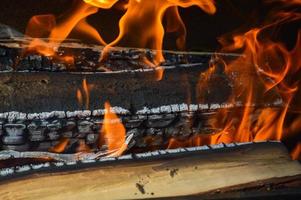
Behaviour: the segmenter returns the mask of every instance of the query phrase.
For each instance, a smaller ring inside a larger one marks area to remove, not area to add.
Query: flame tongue
[[[161,51],[162,49],[164,33],[164,29],[162,20],[165,13],[168,15],[174,16],[176,17],[167,17],[167,20],[171,20],[167,24],[180,24],[176,28],[180,33],[179,39],[177,41],[179,47],[183,46],[183,37],[185,37],[186,33],[185,27],[178,13],[176,6],[185,7],[189,7],[195,5],[199,6],[199,7],[212,15],[215,11],[215,7],[212,0],[159,0],[155,1],[145,0],[129,0],[126,13],[124,15],[120,20],[119,24],[120,32],[118,37],[111,43],[107,46],[120,46],[144,48],[152,49],[157,50],[156,55],[154,60],[155,64],[161,63],[164,59]],[[167,9],[173,7],[173,9],[169,10]]]
[[[110,104],[107,101],[105,104],[105,113],[103,125],[100,135],[100,138],[105,141],[101,141],[101,144],[105,143],[107,146],[109,154],[109,156],[118,156],[122,154],[126,149],[127,148],[126,141],[126,131],[121,121],[116,114],[112,112]]]

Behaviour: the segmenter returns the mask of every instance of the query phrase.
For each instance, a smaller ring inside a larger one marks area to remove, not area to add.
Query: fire
[[[96,13],[101,9],[109,9],[120,1],[117,0],[74,0],[71,9],[59,17],[52,15],[40,15],[32,17],[27,26],[26,35],[34,38],[26,50],[25,54],[29,52],[37,52],[43,55],[54,57],[61,60],[70,62],[70,60],[57,56],[57,50],[62,42],[74,31],[82,33],[93,39],[106,47],[101,59],[105,58],[108,51],[115,46],[140,48],[155,49],[155,56],[153,60],[144,59],[145,63],[152,67],[157,69],[156,79],[161,80],[163,76],[163,70],[159,64],[165,60],[162,53],[164,32],[174,32],[178,33],[178,38],[176,41],[178,48],[182,50],[185,46],[186,29],[178,11],[178,7],[186,8],[195,5],[209,14],[214,14],[216,10],[213,0],[158,0],[154,1],[144,0],[129,0],[127,4],[123,4],[123,9],[127,9],[125,13],[121,18],[119,22],[119,33],[118,37],[107,45],[100,35],[97,30],[87,23],[87,17]],[[163,18],[166,14],[167,24],[166,31],[163,25]],[[40,38],[47,38],[47,40],[43,40]]]
[[[296,7],[301,5],[301,0],[264,0],[268,4],[279,4],[278,9],[272,9],[267,18],[261,25],[223,35],[219,40],[222,47],[218,54],[214,55],[214,60],[220,61],[209,68],[207,72],[202,72],[196,92],[201,102],[202,92],[208,88],[208,83],[213,75],[222,71],[231,81],[233,86],[232,93],[228,100],[227,104],[236,105],[239,101],[240,105],[233,108],[222,108],[208,121],[217,132],[211,135],[203,135],[193,136],[188,140],[182,141],[171,137],[167,148],[176,148],[182,146],[193,146],[210,144],[267,140],[286,140],[301,130],[297,122],[301,121],[300,113],[292,123],[287,120],[287,114],[290,109],[294,109],[292,102],[298,101],[301,67],[301,29],[299,32],[295,47],[291,50],[283,43],[273,37],[277,30],[286,24],[300,20],[301,16]],[[126,1],[110,0],[74,0],[71,9],[61,16],[45,15],[34,16],[29,22],[25,34],[33,38],[25,53],[34,51],[44,55],[60,59],[72,64],[74,62],[72,56],[58,57],[57,51],[63,41],[67,39],[73,31],[83,33],[105,47],[101,56],[101,61],[105,59],[109,51],[115,47],[129,47],[150,49],[154,50],[154,57],[151,61],[144,57],[144,61],[149,66],[157,69],[156,80],[162,80],[164,70],[159,65],[165,60],[162,52],[165,33],[176,33],[177,37],[176,42],[178,49],[185,50],[186,30],[185,25],[179,13],[179,8],[185,8],[193,6],[197,6],[206,13],[211,14],[216,13],[215,0],[130,0]],[[110,103],[105,103],[106,112],[100,136],[100,145],[107,145],[108,152],[112,152],[112,156],[121,155],[127,148],[125,140],[125,130],[117,115],[111,112]],[[87,22],[88,17],[104,9],[110,9],[118,6],[125,11],[119,22],[119,35],[111,42],[104,41],[98,31]],[[81,88],[76,91],[76,96],[80,105],[89,108],[89,93],[91,89],[85,79]],[[243,55],[233,60],[223,58],[220,53],[238,53]],[[300,157],[301,151],[300,144],[297,144],[292,154],[294,158]],[[238,78],[232,74],[239,74]],[[61,150],[61,146],[54,148]],[[165,18],[167,23],[162,23]]]
[[[88,84],[86,79],[83,79],[82,84],[82,88],[77,89],[76,93],[76,97],[79,105],[81,108],[84,104],[86,110],[90,109],[89,108],[90,102],[90,92],[93,88],[93,86],[92,84]]]
[[[107,101],[105,104],[105,114],[102,128],[100,134],[100,144],[102,145],[106,145],[108,150],[109,156],[119,156],[127,149],[126,138],[126,131],[121,121],[118,117],[112,110],[110,105]]]
[[[49,151],[52,152],[56,153],[60,153],[64,152],[66,148],[69,143],[69,139],[68,138],[65,138],[61,139],[59,143],[53,147],[50,148]]]
[[[34,38],[30,43],[23,54],[30,52],[36,52],[46,56],[50,56],[63,61],[73,64],[73,60],[70,56],[64,57],[57,55],[57,51],[61,43],[74,31],[81,33],[86,36],[93,39],[103,45],[105,44],[102,38],[98,33],[99,32],[87,23],[86,19],[87,17],[98,12],[98,8],[85,3],[80,0],[74,0],[71,9],[63,15],[59,17],[52,15],[41,15],[33,16],[28,23],[25,34],[27,36]]]
[[[156,50],[155,62],[153,63],[156,65],[160,64],[164,59],[162,53],[162,49],[164,34],[164,29],[162,20],[165,13],[169,15],[175,15],[175,18],[171,17],[166,18],[170,20],[169,24],[175,24],[179,23],[184,29],[182,21],[179,16],[177,9],[177,6],[184,7],[188,7],[196,5],[207,12],[207,13],[212,14],[215,12],[215,7],[212,1],[205,0],[188,0],[184,1],[178,0],[159,0],[155,1],[143,0],[138,1],[136,0],[129,0],[126,13],[122,17],[119,22],[119,29],[120,31],[118,37],[114,41],[110,43],[107,47],[116,46],[135,47],[140,48],[147,48]],[[173,8],[168,11],[169,8]]]
[[[293,10],[290,12],[280,10],[270,13],[270,18],[264,24],[259,27],[253,28],[245,32],[240,32],[222,36],[219,40],[222,45],[221,53],[240,53],[243,55],[234,60],[227,60],[220,57],[220,61],[219,65],[223,65],[224,72],[230,79],[233,73],[238,73],[240,78],[235,78],[231,79],[233,83],[233,91],[227,103],[234,105],[237,102],[242,102],[243,108],[220,109],[217,114],[211,119],[213,127],[217,129],[223,129],[223,131],[207,136],[199,136],[191,138],[190,141],[175,141],[174,137],[170,141],[168,147],[171,148],[182,146],[188,146],[208,144],[270,140],[285,140],[297,132],[300,133],[300,127],[293,123],[289,128],[286,119],[287,113],[291,106],[291,103],[298,91],[299,83],[298,73],[300,74],[300,55],[301,42],[300,44],[301,31],[299,30],[298,38],[295,47],[290,51],[283,43],[272,40],[270,33],[282,25],[301,19],[301,15]],[[206,72],[201,74],[197,92],[206,89],[210,76],[214,75],[217,66],[213,66]],[[300,144],[298,144],[292,152],[292,157],[295,159],[300,158],[301,152]],[[300,1],[284,1],[280,1],[285,4],[286,8],[295,3],[300,3]],[[281,105],[275,106],[276,101]]]

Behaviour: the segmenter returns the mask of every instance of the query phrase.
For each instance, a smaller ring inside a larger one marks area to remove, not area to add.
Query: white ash
[[[129,160],[133,159],[133,158],[132,154],[126,154],[128,155],[124,155],[117,158],[119,160]]]
[[[8,115],[8,113],[0,113],[0,119],[6,119]]]
[[[18,120],[26,120],[26,113],[17,112],[15,111],[11,111],[13,112],[8,112],[7,117],[8,121],[11,122]]]
[[[153,156],[159,156],[160,154],[159,150],[158,150],[151,152]]]
[[[54,162],[56,163],[52,163],[57,167],[61,167],[65,165],[65,163],[63,162]]]
[[[186,151],[184,148],[178,148],[176,149],[168,149],[166,150],[167,152],[172,154],[173,153],[187,152]]]
[[[31,164],[31,168],[37,170],[37,169],[46,168],[50,166],[50,164],[48,161],[47,163],[39,164]]]
[[[139,158],[143,158],[152,157],[152,152],[145,152],[147,153],[142,153],[136,154],[136,157]]]
[[[160,107],[153,108],[143,107],[143,109],[137,111],[136,114],[141,115],[155,114],[164,113],[170,113],[175,112],[173,113],[180,112],[185,112],[189,111],[194,112],[200,110],[214,109],[218,109],[222,107],[220,104],[212,104],[211,103],[210,108],[208,104],[198,104],[200,105],[195,104],[191,104],[181,103],[183,104],[178,104],[164,105]],[[228,107],[230,106],[229,104],[225,104],[224,107]]]
[[[94,163],[97,161],[93,159],[84,159],[80,161],[85,164],[90,163]]]
[[[66,114],[67,118],[71,118],[75,117],[82,118],[90,117],[92,113],[90,110],[86,110],[82,111],[72,111],[74,112],[67,111]]]
[[[196,151],[202,150],[201,151],[205,150],[209,150],[210,148],[206,145],[202,146],[200,146],[196,147]]]
[[[149,108],[145,107],[143,109],[136,112],[136,114],[140,115],[149,114],[150,114],[150,112]]]
[[[93,110],[92,115],[95,117],[99,117],[104,115],[105,114],[105,110],[104,109],[100,109],[98,110]]]
[[[55,116],[55,112],[43,112],[39,114],[39,118],[42,119],[46,119],[53,118]]]
[[[210,104],[210,109],[215,110],[216,109],[220,109],[221,108],[220,104]]]
[[[249,144],[252,144],[254,142],[242,142],[240,143],[234,143],[238,146],[247,145]]]
[[[169,153],[163,150],[159,150],[157,151],[161,154],[159,155],[164,155]]]
[[[153,114],[160,114],[160,109],[161,111],[160,107],[156,107],[158,108],[154,108],[150,109],[150,113]]]
[[[125,114],[130,114],[130,111],[121,107],[118,107],[114,106],[116,107],[111,107],[110,111],[117,114],[122,114],[127,115]]]
[[[114,161],[118,158],[112,157],[102,157],[98,160],[101,162],[112,161]]]
[[[78,163],[75,161],[69,161],[65,163],[67,164],[66,165],[70,166],[75,165]]]
[[[179,112],[180,110],[179,105],[177,104],[172,104],[171,106],[172,112]]]
[[[223,148],[226,146],[222,143],[218,144],[211,145],[209,146],[213,149],[218,149]]]
[[[179,105],[180,111],[188,111],[188,105],[184,103],[183,103]]]
[[[171,106],[169,105],[165,106],[161,106],[160,109],[161,113],[171,113],[172,111]]]
[[[209,105],[207,104],[199,104],[199,109],[201,110],[205,110],[209,109]]]
[[[17,166],[15,170],[15,172],[19,173],[24,172],[31,170],[31,167],[29,165],[25,165],[23,166]]]
[[[198,105],[194,104],[190,104],[189,106],[189,110],[190,112],[194,112],[199,110]]]
[[[30,120],[40,119],[40,114],[38,113],[30,113],[28,114],[27,115],[27,119]]]
[[[0,176],[5,176],[12,175],[14,172],[14,168],[3,168],[5,169],[1,169],[0,172]]]
[[[66,113],[63,111],[54,111],[54,113],[55,117],[56,117],[61,119],[66,118]]]
[[[225,144],[226,147],[235,147],[237,145],[234,143],[228,143],[230,144]]]

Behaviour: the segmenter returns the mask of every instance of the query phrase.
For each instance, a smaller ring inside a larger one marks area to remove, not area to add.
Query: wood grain
[[[301,175],[301,165],[296,161],[291,160],[286,150],[282,144],[275,143],[275,144],[250,145],[250,146],[223,151],[222,150],[210,151],[199,154],[194,154],[164,159],[136,161],[128,161],[122,163],[71,171],[35,174],[18,179],[8,180],[4,182],[0,185],[0,199],[8,200],[12,199],[17,200],[24,200],[28,199],[33,200],[51,200],[70,199],[74,200],[87,199],[91,200],[102,199],[135,199],[154,198],[183,196],[200,194],[216,190],[257,182],[261,185],[264,180],[286,178]]]

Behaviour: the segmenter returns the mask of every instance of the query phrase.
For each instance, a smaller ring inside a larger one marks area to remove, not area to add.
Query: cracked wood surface
[[[261,185],[265,182],[273,182],[273,180],[285,179],[297,176],[301,174],[301,166],[299,162],[291,160],[286,150],[282,144],[278,143],[263,143],[252,145],[242,146],[238,148],[230,149],[220,149],[201,153],[182,156],[177,156],[161,159],[130,160],[119,163],[111,164],[83,169],[77,169],[66,171],[51,171],[29,175],[15,179],[8,179],[2,182],[0,186],[0,195],[1,199],[27,199],[34,200],[83,199],[139,199],[152,198],[175,197],[186,196],[207,193],[211,191],[220,190],[231,187],[239,188],[241,185],[243,189],[249,184]]]

